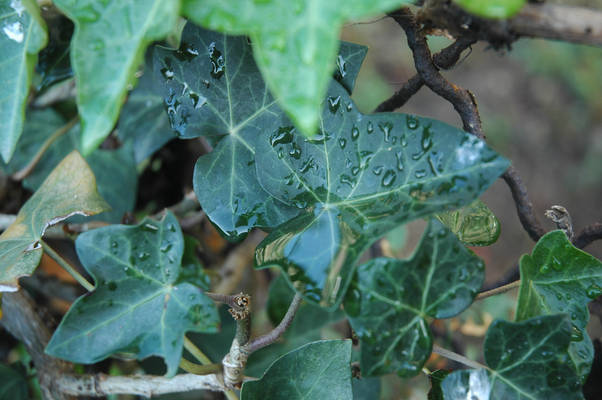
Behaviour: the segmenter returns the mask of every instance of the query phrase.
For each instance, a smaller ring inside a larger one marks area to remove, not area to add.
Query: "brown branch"
[[[581,250],[593,242],[593,241],[602,239],[602,223],[597,222],[587,226],[577,235],[574,241],[574,245]]]
[[[429,0],[423,8],[418,12],[418,21],[428,30],[443,30],[455,37],[469,36],[489,42],[494,48],[510,47],[512,43],[522,37],[550,39],[598,46],[602,45],[602,11],[593,9],[553,4],[526,4],[515,17],[503,20],[480,18],[470,14],[450,1],[444,0]]]
[[[424,81],[419,73],[411,78],[394,94],[388,99],[382,102],[373,112],[389,112],[401,107],[415,94],[423,87]],[[477,40],[466,37],[461,37],[452,44],[433,56],[433,60],[436,67],[443,69],[449,69],[457,63],[463,51],[471,46]]]
[[[24,290],[12,293],[4,293],[2,297],[2,309],[3,315],[0,322],[4,328],[24,344],[27,351],[30,355],[36,368],[39,383],[44,399],[70,399],[61,390],[57,383],[58,378],[63,374],[71,372],[72,366],[67,363],[49,356],[43,352],[51,336],[42,316],[36,310],[36,304]]]
[[[408,44],[413,54],[415,67],[418,73],[424,82],[431,90],[451,103],[462,119],[464,130],[465,130],[484,140],[481,123],[475,99],[473,95],[467,90],[447,81],[440,73],[434,62],[423,31],[422,32],[409,8],[403,8],[395,12],[389,14],[403,29],[406,34]]]
[[[277,327],[268,333],[252,340],[246,345],[247,351],[251,353],[260,349],[276,341],[288,328],[291,324],[302,302],[302,296],[296,293],[285,315]]]

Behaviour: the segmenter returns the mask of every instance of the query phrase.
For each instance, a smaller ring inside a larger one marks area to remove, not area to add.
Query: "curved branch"
[[[593,242],[593,241],[602,239],[602,223],[597,222],[587,226],[577,235],[574,241],[574,245],[581,250]]]

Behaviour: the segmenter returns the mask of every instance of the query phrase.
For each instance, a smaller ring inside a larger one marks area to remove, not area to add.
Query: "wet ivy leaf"
[[[111,131],[117,119],[121,106],[126,95],[127,86],[135,81],[134,73],[141,63],[145,48],[149,42],[160,39],[170,33],[178,18],[179,1],[148,0],[139,1],[125,0],[117,2],[100,2],[93,0],[57,0],[53,3],[75,23],[75,31],[71,46],[71,61],[77,84],[77,103],[82,122],[82,154],[87,155],[98,146]]]
[[[568,347],[571,339],[571,325],[567,316],[558,314],[538,317],[516,323],[497,320],[489,327],[484,344],[485,359],[489,369],[452,371],[443,381],[442,388],[445,400],[462,400],[474,398],[488,400],[527,399],[554,399],[563,400],[582,399],[579,380],[573,369],[569,367]]]
[[[318,306],[307,303],[302,303],[291,325],[279,341],[251,354],[245,372],[252,376],[261,376],[266,370],[277,358],[290,351],[309,342],[327,338],[332,340],[334,336],[323,336],[330,326],[345,319],[344,313],[339,310],[330,312]],[[294,293],[282,275],[280,275],[271,283],[268,301],[268,314],[274,326],[278,324],[288,309]]]
[[[271,91],[302,133],[309,136],[314,134],[319,122],[320,106],[327,89],[331,73],[335,68],[339,31],[346,20],[362,18],[391,10],[409,1],[403,0],[338,0],[326,2],[317,2],[306,0],[297,0],[289,2],[272,1],[259,3],[249,1],[242,3],[234,3],[217,0],[183,0],[183,14],[196,23],[211,29],[238,35],[245,34],[249,35],[253,44],[254,57]]]
[[[137,180],[137,171],[132,148],[133,144],[128,142],[117,150],[108,150],[98,149],[85,158],[95,176],[98,191],[111,207],[111,210],[97,215],[92,218],[109,222],[120,222],[124,214],[133,210],[136,198]],[[15,173],[24,167],[30,162],[47,139],[67,123],[57,112],[51,109],[31,110],[25,125],[23,135],[17,146],[13,158],[9,164],[3,167],[10,173]],[[52,169],[67,155],[74,150],[80,150],[80,126],[76,125],[66,133],[54,141],[46,151],[31,173],[23,181],[23,186],[33,191],[39,187]]]
[[[24,366],[20,364],[16,364],[10,365],[0,364],[0,382],[3,382],[0,386],[0,400],[25,400],[30,399],[26,373]]]
[[[45,231],[48,227],[77,214],[84,215],[94,215],[109,209],[108,205],[100,196],[97,191],[95,177],[83,158],[75,150],[62,160],[45,180],[41,186],[21,208],[14,223],[7,228],[0,236],[0,291],[18,291],[18,277],[31,275],[38,265],[42,255],[42,248],[40,241]]]
[[[70,44],[74,28],[73,23],[63,15],[57,14],[47,16],[48,32],[49,37],[48,44],[39,54],[39,59],[35,69],[40,76],[36,83],[36,89],[41,92],[54,84],[73,76],[73,72],[70,61]]]
[[[362,378],[360,379],[352,379],[352,383],[353,397],[354,400],[366,400],[381,399],[381,382],[380,378]]]
[[[161,221],[146,219],[136,226],[114,225],[90,231],[80,235],[76,241],[76,250],[83,265],[95,280],[96,286],[94,291],[79,298],[72,306],[59,325],[46,349],[48,354],[74,362],[90,364],[100,361],[117,352],[124,351],[133,352],[140,359],[153,355],[163,357],[167,366],[168,375],[175,375],[182,352],[185,331],[206,332],[216,332],[219,324],[219,318],[213,302],[200,289],[187,282],[176,283],[182,270],[181,265],[184,248],[184,241],[177,220],[169,211]]]
[[[476,138],[456,128],[434,120],[408,115],[386,113],[367,116],[358,112],[344,89],[334,82],[324,105],[320,134],[310,140],[295,134],[292,126],[280,127],[256,143],[256,167],[259,181],[263,188],[280,202],[307,210],[303,214],[279,226],[257,247],[256,258],[258,266],[279,265],[289,276],[292,284],[309,300],[328,306],[336,305],[343,295],[353,272],[356,259],[370,244],[392,229],[407,221],[459,207],[473,201],[507,168],[508,162]]]
[[[10,160],[18,140],[22,132],[26,99],[28,95],[33,69],[36,63],[38,52],[46,45],[47,39],[46,26],[40,15],[36,0],[12,0],[0,3],[0,23],[2,27],[0,34],[0,54],[2,54],[2,61],[0,65],[0,101],[3,105],[0,109],[0,153],[5,163]]]
[[[467,11],[478,16],[489,18],[507,18],[511,17],[520,11],[520,10],[526,2],[526,0],[453,0]]]
[[[520,262],[521,283],[516,314],[517,321],[523,320],[534,316],[552,314],[563,312],[570,314],[572,325],[572,339],[569,349],[570,360],[579,375],[585,380],[590,370],[593,357],[593,347],[586,330],[589,317],[588,303],[602,294],[602,262],[589,254],[580,250],[573,246],[562,231],[553,231],[540,238],[531,255],[522,255]]]
[[[353,43],[342,41],[340,43],[339,53],[336,60],[336,65],[333,76],[347,91],[351,95],[355,85],[355,81],[367,52],[367,47]]]
[[[477,199],[472,203],[457,210],[436,214],[436,218],[446,226],[464,243],[470,246],[487,246],[496,242],[500,233],[500,225],[498,220],[491,210],[481,200]]]
[[[168,117],[164,111],[164,105],[163,98],[157,94],[153,87],[153,77],[151,68],[147,66],[136,88],[130,93],[122,111],[117,130],[117,135],[122,142],[132,142],[136,163],[141,163],[168,142],[176,137],[171,129]]]
[[[432,339],[425,317],[448,318],[459,313],[471,304],[484,280],[484,263],[469,250],[465,248],[451,232],[437,221],[431,220],[413,256],[407,260],[380,258],[372,260],[359,267],[345,299],[344,308],[349,320],[361,343],[361,369],[364,376],[379,375],[395,372],[402,377],[418,374],[432,351]]]
[[[318,399],[348,400],[352,398],[351,373],[351,340],[327,340],[309,343],[295,350],[288,353],[276,360],[259,380],[244,382],[241,392],[241,400],[280,399],[292,400],[313,398]]]

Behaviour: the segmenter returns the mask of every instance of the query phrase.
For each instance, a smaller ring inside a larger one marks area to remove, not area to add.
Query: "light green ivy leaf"
[[[280,400],[324,399],[341,400],[352,400],[351,369],[351,340],[329,340],[309,343],[282,356],[273,363],[259,380],[244,382],[241,392],[241,400],[261,400],[265,399]]]
[[[197,287],[187,282],[178,281],[182,269],[181,264],[184,251],[184,240],[176,218],[169,211],[161,221],[146,219],[136,226],[114,225],[90,231],[80,235],[76,241],[76,250],[83,265],[95,280],[96,286],[94,291],[79,298],[72,306],[59,325],[46,349],[48,354],[77,363],[95,363],[117,352],[126,351],[133,352],[140,359],[156,354],[165,359],[168,375],[175,375],[181,357],[185,332],[216,332],[219,324],[219,318],[213,302]]]
[[[326,92],[331,74],[335,67],[338,44],[338,36],[344,22],[348,20],[361,18],[392,10],[409,1],[405,0],[340,0],[326,1],[312,0],[264,1],[258,2],[249,0],[234,2],[215,0],[183,0],[183,14],[194,22],[207,28],[238,35],[243,34],[249,35],[253,45],[253,55],[269,88],[300,131],[307,136],[313,135],[319,123],[320,105]]]
[[[518,13],[526,2],[526,0],[453,0],[455,2],[467,11],[478,16],[489,18],[508,18]]]
[[[441,385],[445,400],[464,400],[468,399],[491,400],[526,399],[571,400],[583,399],[580,389],[580,379],[569,365],[569,357],[567,352],[571,336],[570,322],[567,316],[558,314],[537,317],[517,323],[495,320],[489,328],[484,343],[484,351],[487,369],[453,371],[445,378]]]
[[[487,246],[496,242],[500,233],[500,225],[498,220],[491,210],[481,200],[477,199],[472,203],[457,210],[436,214],[435,217],[446,226],[464,243],[470,246]]]
[[[37,61],[37,54],[47,43],[46,25],[40,15],[36,0],[4,0],[0,5],[0,52],[2,59],[0,67],[0,153],[5,163],[10,160],[23,129],[24,112],[34,67]]]
[[[129,84],[135,83],[134,74],[141,63],[146,46],[151,41],[160,39],[170,33],[177,21],[180,5],[179,0],[131,0],[109,1],[81,0],[55,0],[54,4],[76,24],[71,47],[71,62],[77,82],[77,103],[82,122],[82,149],[85,156],[98,146],[111,131],[118,117]]]
[[[108,210],[109,206],[100,196],[97,191],[95,177],[83,158],[75,150],[60,162],[35,193],[21,208],[14,223],[7,228],[0,236],[0,291],[18,291],[18,277],[31,275],[38,265],[43,253],[40,241],[45,231],[48,227],[77,214],[84,215],[93,215]]]
[[[448,318],[458,314],[471,304],[484,280],[484,263],[469,250],[464,247],[453,234],[439,222],[431,220],[413,256],[407,260],[380,258],[372,260],[358,268],[344,302],[344,309],[361,343],[361,368],[363,376],[379,375],[395,372],[401,376],[411,376],[418,373],[432,352],[432,339],[426,318]]]
[[[589,254],[580,250],[573,246],[562,231],[553,231],[543,236],[537,243],[531,255],[522,255],[520,262],[521,282],[516,314],[516,319],[520,321],[534,316],[561,313],[570,314],[572,325],[572,339],[569,349],[570,361],[584,381],[590,370],[594,353],[592,344],[586,330],[589,317],[588,303],[602,294],[602,262]]]

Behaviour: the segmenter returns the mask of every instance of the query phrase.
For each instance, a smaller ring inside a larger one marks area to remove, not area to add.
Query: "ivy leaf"
[[[176,218],[169,211],[160,222],[146,219],[136,226],[113,225],[81,234],[76,241],[77,254],[83,265],[95,280],[96,286],[94,291],[79,298],[72,306],[59,325],[46,349],[48,354],[74,362],[89,364],[98,362],[117,352],[126,351],[133,352],[140,359],[157,354],[165,359],[169,376],[176,373],[183,347],[183,336],[186,331],[205,332],[216,332],[219,324],[219,318],[212,300],[205,296],[200,289],[187,282],[177,283],[181,270],[184,241]]]
[[[520,321],[534,316],[564,312],[570,315],[572,323],[572,339],[569,351],[571,362],[579,375],[584,379],[587,377],[593,360],[593,347],[586,330],[589,317],[588,303],[602,294],[602,262],[573,246],[562,231],[553,231],[540,238],[531,255],[522,255],[520,262],[521,283],[516,314],[516,319]]]
[[[151,69],[147,67],[136,88],[130,93],[122,111],[118,126],[117,137],[125,143],[132,142],[136,163],[141,163],[168,142],[176,137],[172,132],[167,115],[164,111],[163,98],[157,94],[153,86],[153,77]]]
[[[3,2],[0,6],[0,23],[2,27],[0,34],[0,52],[2,56],[2,63],[0,63],[0,101],[2,105],[0,113],[0,153],[5,163],[10,160],[18,140],[23,130],[23,124],[25,105],[29,90],[33,69],[36,63],[38,52],[46,46],[47,40],[46,26],[40,15],[37,3],[33,0],[12,0]]]
[[[352,94],[355,85],[355,81],[367,52],[367,47],[353,43],[342,41],[340,43],[339,53],[336,60],[336,66],[333,77],[346,89],[349,94]]]
[[[70,60],[70,44],[74,28],[73,24],[70,20],[60,13],[52,15],[45,15],[48,26],[48,45],[39,54],[39,59],[35,69],[40,78],[36,80],[36,89],[38,92],[43,91],[55,83],[65,80],[73,76]]]
[[[71,62],[77,82],[77,103],[82,122],[82,150],[86,156],[98,146],[111,131],[116,121],[126,93],[127,86],[134,82],[134,72],[141,63],[145,48],[149,42],[159,39],[170,33],[177,20],[180,5],[179,1],[147,0],[140,1],[124,0],[117,2],[100,2],[93,0],[57,0],[53,3],[75,23],[75,31],[71,46]]]
[[[451,371],[445,370],[436,370],[429,375],[429,379],[431,383],[431,388],[428,393],[428,400],[444,400],[444,394],[441,385],[444,379],[449,375]]]
[[[256,381],[248,381],[243,384],[241,392],[241,400],[277,399],[296,400],[313,398],[318,399],[348,400],[352,398],[351,373],[351,340],[328,340],[309,343],[284,355],[274,362],[260,379]]]
[[[500,233],[500,228],[499,221],[490,209],[481,200],[477,199],[472,203],[457,210],[436,214],[436,218],[446,226],[464,243],[470,246],[487,246],[496,242]]]
[[[451,232],[437,221],[431,220],[413,256],[407,260],[378,258],[360,266],[345,299],[344,306],[352,327],[361,340],[361,369],[364,376],[379,375],[395,372],[401,376],[411,376],[418,373],[432,352],[432,339],[425,317],[448,318],[458,314],[471,304],[484,280],[484,263],[469,250],[465,248]]]
[[[125,213],[133,210],[136,198],[137,180],[138,176],[134,159],[132,144],[128,143],[115,150],[108,150],[98,149],[85,158],[95,176],[98,191],[111,207],[110,211],[103,212],[94,218],[109,222],[120,222]],[[16,148],[13,159],[5,168],[9,173],[14,173],[22,169],[31,161],[47,139],[68,123],[53,109],[31,110],[25,125],[23,135]],[[23,181],[23,186],[33,191],[37,190],[52,169],[67,155],[72,151],[80,149],[80,125],[75,125],[66,133],[55,140],[45,152],[33,170]]]
[[[516,323],[497,320],[489,327],[484,344],[485,359],[489,369],[454,371],[443,380],[442,387],[445,400],[463,400],[470,398],[493,400],[518,399],[560,399],[564,400],[581,399],[579,379],[572,368],[568,368],[568,356],[567,351],[571,338],[570,322],[566,315],[547,315]]]
[[[309,0],[297,0],[290,2],[252,2],[234,3],[217,0],[183,0],[183,14],[196,23],[211,29],[233,34],[248,34],[253,44],[253,55],[270,89],[294,123],[303,134],[310,136],[314,134],[319,122],[320,105],[327,90],[330,74],[334,70],[338,44],[338,36],[344,22],[350,19],[356,19],[391,10],[409,1],[403,0],[338,0],[326,2],[320,2]]]
[[[407,221],[459,207],[473,201],[507,168],[508,162],[475,137],[449,125],[429,119],[407,115],[386,113],[366,116],[358,112],[344,89],[334,82],[324,106],[320,134],[310,140],[294,134],[294,127],[280,127],[256,142],[256,166],[259,182],[266,191],[282,203],[307,210],[303,214],[279,226],[257,247],[256,260],[260,267],[278,265],[288,274],[292,285],[308,299],[324,306],[335,306],[344,294],[354,270],[355,261],[368,246],[388,231]]]
[[[467,11],[478,16],[489,18],[508,18],[518,13],[527,0],[453,0],[459,5]]]
[[[45,231],[48,227],[77,214],[84,215],[93,215],[109,209],[108,204],[98,194],[94,175],[82,157],[74,151],[61,161],[31,198],[22,206],[14,223],[7,228],[0,236],[0,291],[18,291],[18,277],[31,275],[38,265],[42,255],[42,248],[40,241]]]
[[[3,382],[0,386],[0,400],[26,400],[30,398],[25,368],[20,364],[12,364],[15,366],[21,368],[15,368],[12,366],[0,364],[0,382]]]

